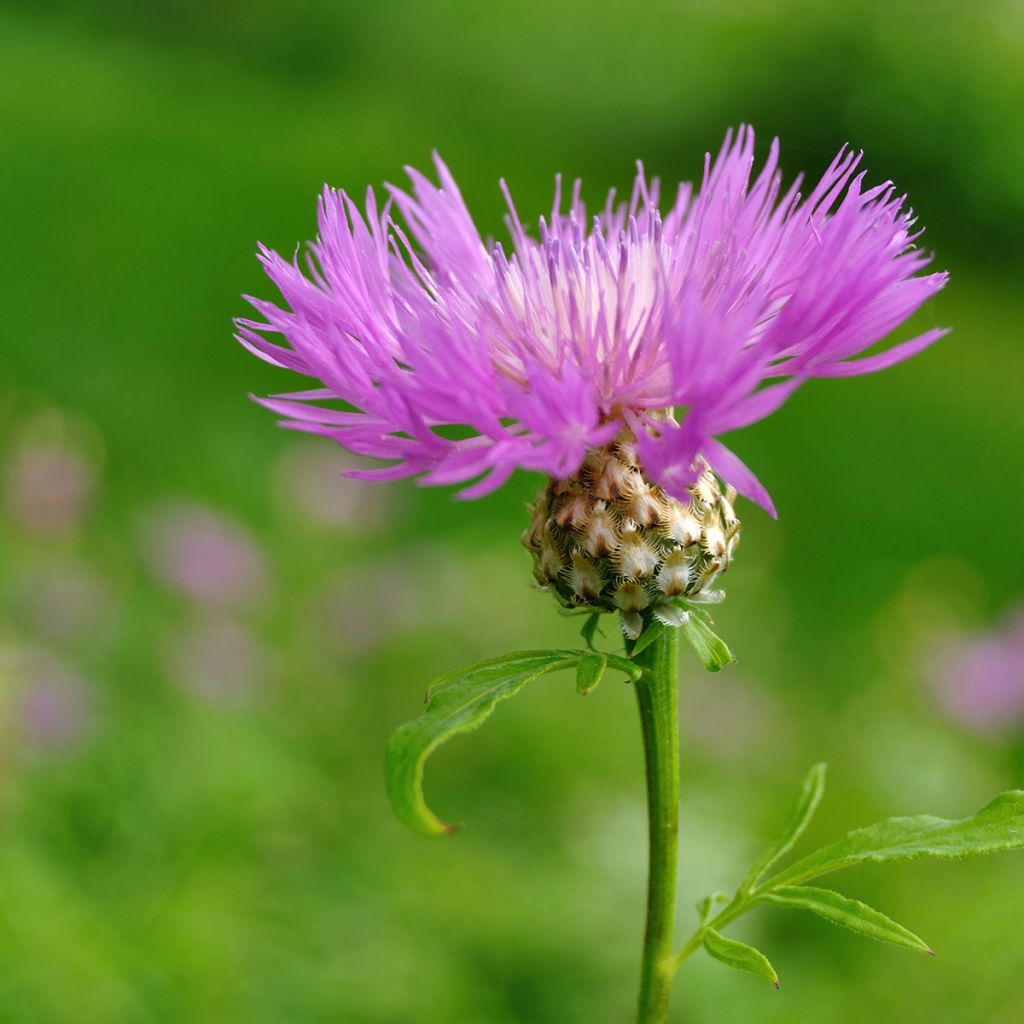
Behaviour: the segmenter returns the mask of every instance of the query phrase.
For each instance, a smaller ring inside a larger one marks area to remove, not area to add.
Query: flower
[[[913,215],[889,182],[866,188],[860,155],[843,147],[806,198],[800,194],[800,177],[783,194],[777,140],[754,178],[754,131],[743,127],[727,134],[716,160],[707,155],[700,189],[682,183],[671,206],[661,214],[659,184],[638,171],[629,202],[616,203],[613,191],[600,213],[589,220],[576,181],[565,213],[560,178],[550,218],[541,218],[536,238],[527,233],[503,181],[512,249],[481,239],[448,168],[435,156],[440,186],[410,168],[411,193],[392,186],[382,207],[369,189],[363,212],[348,194],[325,188],[319,204],[319,238],[290,262],[262,245],[259,257],[287,306],[248,298],[262,318],[237,320],[238,339],[260,358],[318,380],[323,386],[261,400],[290,427],[331,437],[358,455],[391,461],[391,466],[351,472],[360,478],[389,479],[419,474],[425,484],[471,483],[460,495],[473,498],[499,487],[517,467],[564,479],[578,470],[587,453],[629,430],[647,476],[680,500],[706,464],[737,490],[775,513],[764,486],[718,436],[768,416],[807,378],[858,375],[886,368],[920,351],[946,332],[937,328],[862,359],[853,359],[891,332],[946,283],[946,273],[918,274],[931,258],[916,248]]]
[[[97,471],[87,445],[72,421],[55,411],[37,416],[26,424],[11,454],[4,480],[7,511],[14,523],[23,531],[47,539],[71,535],[81,527],[86,518],[97,488]]]
[[[21,684],[18,712],[21,737],[32,747],[53,751],[73,749],[87,737],[93,722],[89,683],[55,656],[42,650],[15,652],[15,676]]]
[[[270,588],[270,573],[265,553],[254,537],[240,524],[211,508],[187,502],[169,503],[150,513],[143,523],[143,554],[153,575],[163,584],[201,605],[217,607],[239,607],[258,602]]]
[[[993,735],[1014,731],[1024,726],[1024,608],[1019,608],[994,630],[951,640],[932,650],[926,664],[929,683],[942,707],[950,717],[978,733]]]

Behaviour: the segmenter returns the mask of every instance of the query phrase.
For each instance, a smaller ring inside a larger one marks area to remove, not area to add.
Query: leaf
[[[973,816],[960,820],[948,820],[931,816],[897,817],[851,832],[844,838],[811,854],[782,871],[765,886],[766,890],[797,883],[863,862],[899,862],[923,857],[954,858],[1024,848],[1024,791],[1014,790],[1002,794]]]
[[[725,642],[718,637],[703,618],[693,615],[681,627],[688,640],[695,650],[707,670],[714,672],[734,662],[735,658]]]
[[[581,629],[581,636],[589,650],[594,650],[594,638],[595,634],[598,630],[601,612],[594,612],[589,614]]]
[[[635,642],[629,652],[630,658],[635,658],[637,654],[644,650],[656,640],[666,627],[661,622],[656,619],[652,619]]]
[[[779,986],[778,976],[768,959],[755,948],[738,941],[723,936],[713,929],[708,929],[703,935],[703,944],[706,951],[715,959],[733,968],[766,979],[778,990]]]
[[[474,730],[490,715],[498,703],[516,694],[524,685],[544,674],[572,666],[581,656],[580,652],[555,650],[522,652],[477,663],[442,677],[430,686],[427,708],[420,717],[398,728],[391,736],[386,749],[386,786],[394,812],[400,820],[421,834],[433,836],[452,833],[457,827],[443,824],[426,806],[422,792],[423,769],[426,758],[444,741],[457,734]]]
[[[700,924],[703,925],[707,922],[715,905],[719,903],[726,903],[730,901],[731,897],[726,893],[718,891],[704,897],[696,903],[696,907],[699,917]]]
[[[748,892],[771,866],[791,850],[808,826],[821,800],[825,790],[826,764],[820,763],[812,767],[803,781],[800,793],[790,815],[788,822],[772,844],[764,850],[751,867],[740,886],[740,891]]]
[[[529,650],[514,652],[486,659],[441,675],[428,684],[425,702],[447,686],[458,683],[471,675],[475,675],[491,668],[502,671],[516,664],[528,664],[542,657],[557,655],[575,660],[584,652],[565,650]]]
[[[603,654],[606,660],[609,668],[622,672],[629,677],[631,681],[636,682],[643,674],[643,667],[631,661],[627,658],[611,654]]]
[[[872,907],[833,891],[814,887],[783,887],[764,895],[760,899],[777,905],[808,910],[833,923],[847,928],[862,935],[935,956],[934,951],[919,937]]]
[[[598,685],[607,667],[608,661],[604,655],[597,653],[590,653],[582,656],[577,663],[576,692],[582,696],[586,696]]]

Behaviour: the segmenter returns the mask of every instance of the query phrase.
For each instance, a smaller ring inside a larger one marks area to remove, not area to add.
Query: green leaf
[[[1024,848],[1024,791],[1014,790],[1002,794],[973,816],[960,820],[948,820],[926,815],[891,818],[871,826],[850,832],[846,837],[811,854],[782,871],[765,885],[766,890],[797,883],[863,862],[885,862],[906,861],[922,857],[955,858]]]
[[[717,671],[735,661],[734,656],[723,640],[717,636],[705,620],[699,616],[691,615],[688,620],[681,628],[708,671]]]
[[[440,691],[450,685],[457,684],[470,676],[475,676],[485,672],[489,669],[493,669],[500,673],[518,664],[530,664],[540,658],[556,655],[574,660],[585,652],[566,650],[529,650],[514,652],[486,659],[441,675],[429,683],[426,692],[425,703]]]
[[[820,762],[811,768],[804,780],[799,795],[790,815],[788,822],[771,845],[767,847],[754,862],[740,886],[740,891],[748,892],[771,866],[791,850],[808,826],[823,796],[825,789],[826,765]]]
[[[576,692],[582,696],[588,695],[599,683],[604,673],[608,663],[607,657],[599,653],[587,653],[580,658],[577,665],[576,686]]]
[[[498,703],[514,695],[527,683],[547,673],[572,666],[581,658],[581,652],[555,650],[521,652],[480,662],[439,678],[428,690],[427,708],[420,717],[398,728],[388,742],[386,754],[386,786],[394,812],[399,819],[416,831],[429,836],[451,833],[456,827],[443,824],[426,806],[422,792],[423,769],[426,758],[444,741],[457,734],[474,730],[490,715]]]
[[[635,642],[629,652],[630,657],[633,658],[653,643],[666,627],[661,622],[656,619],[652,619]]]
[[[738,941],[725,937],[713,929],[708,929],[703,935],[703,944],[706,951],[715,959],[733,968],[766,979],[778,990],[779,986],[778,976],[768,959],[755,948]]]
[[[716,904],[729,902],[731,898],[727,893],[718,891],[707,896],[697,902],[696,907],[699,917],[700,924],[703,925],[708,921]]]
[[[783,887],[761,896],[762,900],[782,906],[808,910],[831,922],[871,938],[891,943],[934,956],[934,951],[919,937],[880,912],[863,903],[829,890],[813,887]]]
[[[589,650],[594,650],[594,638],[595,634],[598,630],[601,612],[594,612],[589,614],[581,629],[581,636]]]
[[[643,667],[631,661],[627,658],[611,654],[603,654],[606,660],[609,668],[622,672],[629,677],[631,681],[636,682],[643,674]]]

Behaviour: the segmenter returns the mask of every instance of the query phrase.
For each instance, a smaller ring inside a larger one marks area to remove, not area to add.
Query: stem
[[[637,655],[636,661],[647,670],[635,685],[638,700],[645,752],[649,830],[649,863],[646,923],[637,1022],[641,1024],[662,1024],[666,1019],[673,972],[672,956],[679,822],[679,745],[677,707],[677,671],[678,629],[664,628],[653,643]]]

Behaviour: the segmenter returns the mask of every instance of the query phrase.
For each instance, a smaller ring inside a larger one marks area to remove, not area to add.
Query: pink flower
[[[346,193],[325,189],[319,204],[319,235],[300,264],[261,247],[259,256],[287,306],[250,298],[262,320],[238,320],[238,339],[262,359],[320,381],[320,387],[262,400],[292,428],[327,435],[359,455],[391,461],[387,467],[351,472],[354,477],[387,479],[419,474],[427,485],[475,482],[460,493],[471,498],[499,487],[517,467],[565,478],[579,468],[587,448],[606,444],[625,427],[634,432],[646,473],[677,498],[695,478],[695,460],[701,455],[721,477],[772,512],[771,501],[754,474],[717,438],[769,415],[807,378],[855,375],[881,370],[923,349],[946,332],[936,329],[862,359],[854,359],[888,334],[945,284],[945,273],[917,274],[930,260],[914,246],[913,217],[890,183],[866,187],[859,156],[843,148],[815,187],[802,197],[799,178],[783,193],[776,140],[760,173],[753,177],[754,132],[745,127],[728,134],[715,161],[708,156],[699,192],[684,183],[663,214],[658,183],[639,170],[629,202],[616,204],[613,193],[597,216],[588,216],[575,183],[565,212],[560,180],[550,218],[541,218],[536,237],[528,234],[504,185],[512,247],[483,241],[446,166],[436,158],[440,187],[411,169],[412,193],[392,187],[382,208],[368,190],[364,213]]]
[[[1024,725],[1024,609],[1020,609],[995,630],[967,636],[943,644],[932,652],[927,664],[929,681],[939,702],[950,717],[979,733],[1000,734],[1020,730]]]
[[[13,454],[6,473],[6,503],[10,516],[23,530],[44,537],[50,537],[71,533],[79,527],[86,514],[95,489],[95,471],[83,453],[74,445],[61,438],[29,436]]]
[[[54,751],[74,749],[86,738],[91,726],[91,706],[89,687],[81,677],[51,654],[42,650],[24,652],[15,661],[15,674],[20,684],[18,715],[22,738],[32,747]]]
[[[144,532],[144,551],[151,570],[160,581],[198,603],[224,607],[246,605],[262,597],[269,587],[269,571],[263,550],[245,528],[213,510],[199,505],[183,503],[166,506],[148,519]]]

